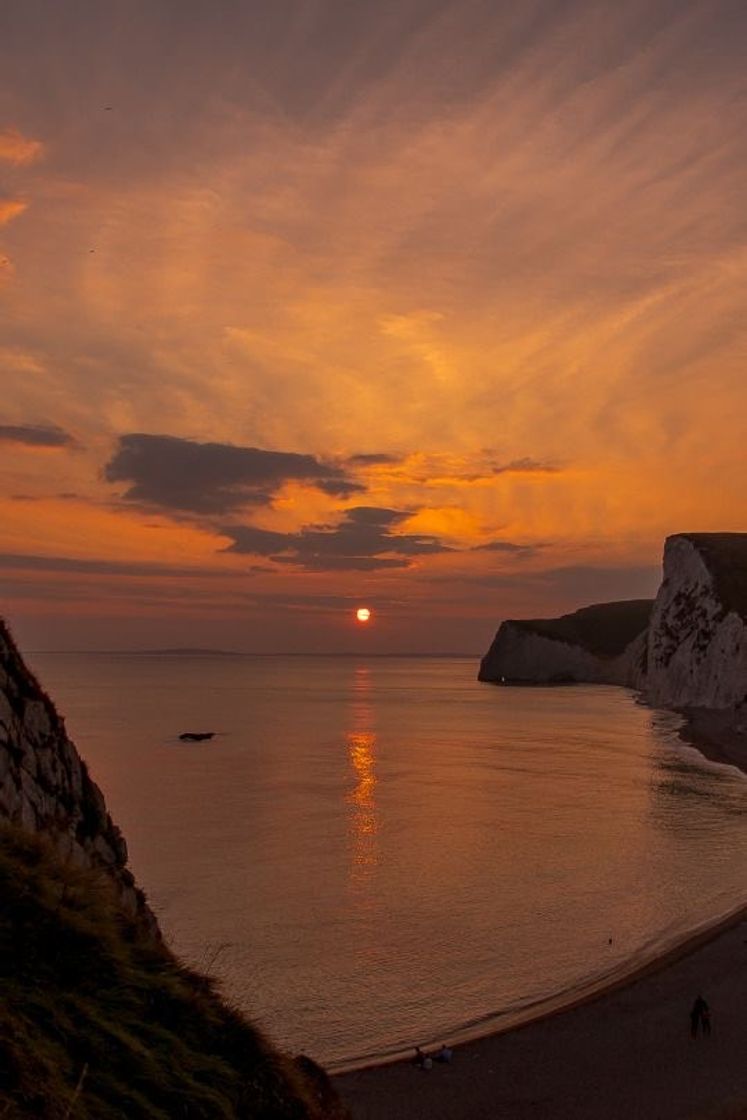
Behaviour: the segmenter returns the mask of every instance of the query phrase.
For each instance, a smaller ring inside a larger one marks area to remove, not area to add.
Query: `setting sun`
[[[370,608],[362,607],[357,609],[356,613],[356,617],[358,621],[362,623],[366,623],[370,620],[371,614]]]

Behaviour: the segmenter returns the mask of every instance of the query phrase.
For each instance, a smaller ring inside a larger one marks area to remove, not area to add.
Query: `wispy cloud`
[[[75,443],[74,438],[67,432],[55,425],[16,425],[0,424],[0,442],[19,444],[31,448],[54,449],[72,447]]]
[[[387,465],[392,465],[400,462],[402,457],[393,454],[385,453],[358,453],[348,457],[347,462],[352,467],[364,467]]]
[[[489,552],[527,555],[535,553],[540,546],[536,545],[521,544],[505,540],[493,540],[473,547],[473,551],[485,551]]]
[[[119,561],[107,559],[91,559],[71,557],[8,553],[0,553],[0,569],[16,571],[45,572],[65,574],[69,573],[126,577],[145,577],[169,579],[173,578],[194,579],[199,577],[212,579],[227,574],[211,567],[181,566],[170,564],[147,563],[123,560]]]
[[[4,225],[25,211],[27,207],[27,203],[21,199],[11,198],[0,198],[0,225]]]
[[[98,534],[114,561],[183,553],[219,566],[217,527],[230,526],[233,556],[263,557],[276,585],[313,570],[315,587],[398,583],[415,597],[435,573],[482,610],[478,579],[512,579],[505,593],[546,610],[572,593],[560,581],[538,582],[535,570],[605,563],[625,571],[654,562],[662,537],[674,528],[744,529],[744,337],[747,249],[744,60],[747,8],[730,0],[637,0],[600,9],[590,0],[507,5],[468,0],[272,5],[251,1],[195,11],[176,37],[169,5],[149,4],[113,50],[107,10],[64,8],[67,52],[59,53],[59,22],[42,25],[20,4],[1,46],[7,121],[51,139],[46,148],[11,127],[0,134],[8,203],[31,199],[28,216],[2,227],[3,337],[0,366],[8,418],[49,417],[80,441],[80,454],[57,456],[58,476],[50,480],[46,455],[17,455],[18,442],[0,441],[6,492],[40,499],[9,504],[15,551],[70,553]],[[348,515],[365,501],[368,508],[399,512],[403,520],[370,524]],[[39,508],[50,490],[78,492],[80,501]]]
[[[41,156],[43,149],[42,142],[25,136],[17,130],[12,128],[0,129],[0,160],[18,166],[32,163]]]
[[[542,462],[536,460],[525,456],[524,458],[516,459],[504,464],[495,465],[491,468],[493,474],[551,474],[558,473],[561,468],[550,463]]]
[[[225,551],[270,557],[278,563],[300,567],[308,571],[370,571],[409,567],[413,558],[452,551],[435,536],[395,532],[396,527],[410,517],[409,513],[386,508],[356,507],[347,511],[340,524],[305,527],[296,533],[280,533],[247,526],[225,526],[222,532],[234,541]]]

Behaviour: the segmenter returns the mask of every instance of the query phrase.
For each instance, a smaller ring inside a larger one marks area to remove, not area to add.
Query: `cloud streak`
[[[105,467],[105,479],[111,483],[122,482],[131,483],[124,493],[125,500],[161,507],[165,509],[202,514],[220,514],[250,506],[269,505],[275,493],[286,483],[291,481],[307,483],[335,496],[344,497],[364,489],[335,465],[323,463],[314,456],[218,443],[201,443],[172,436],[133,433],[120,437],[117,450]]]
[[[222,532],[233,540],[225,551],[267,557],[278,563],[302,568],[307,571],[374,571],[409,567],[413,558],[433,555],[452,551],[435,536],[394,532],[395,528],[409,517],[408,513],[385,508],[369,507],[356,507],[347,511],[342,521],[336,526],[307,527],[295,533],[278,533],[248,526],[225,526]]]
[[[0,569],[15,571],[42,572],[65,574],[83,574],[109,576],[132,577],[173,578],[186,579],[222,577],[225,573],[210,567],[184,566],[103,559],[92,559],[58,556],[47,556],[28,554],[0,553]]]
[[[547,463],[538,461],[528,457],[516,459],[504,464],[496,465],[492,466],[492,473],[496,475],[505,474],[552,474],[560,472],[560,467]]]
[[[332,0],[276,6],[249,0],[242,5],[202,6],[176,29],[169,5],[149,4],[113,48],[107,11],[65,6],[60,20],[41,24],[25,4],[7,19],[0,49],[7,128],[0,138],[8,204],[30,199],[27,215],[3,227],[1,373],[9,420],[48,416],[79,441],[75,455],[56,455],[53,485],[47,455],[17,454],[34,443],[0,440],[3,486],[37,501],[4,504],[9,551],[71,553],[101,539],[112,562],[183,555],[219,566],[253,554],[295,589],[306,571],[316,591],[385,586],[413,599],[438,574],[478,612],[518,598],[530,613],[551,613],[567,591],[534,573],[569,565],[618,565],[620,589],[636,581],[625,572],[655,563],[664,534],[682,528],[743,530],[747,520],[743,482],[747,247],[744,63],[747,9],[733,0],[637,0],[601,9],[590,0],[546,0],[514,5],[457,0]],[[351,516],[353,506],[398,514],[390,523]],[[506,578],[487,606],[477,581]],[[61,509],[49,490],[81,495]]]
[[[13,198],[0,198],[0,225],[6,224],[24,212],[27,208],[27,204],[24,200]]]
[[[532,554],[541,546],[535,545],[520,544],[505,540],[494,540],[473,547],[473,551],[484,552],[504,553],[516,555],[518,554],[527,555]]]
[[[15,166],[20,166],[32,163],[41,156],[43,149],[43,144],[39,141],[25,136],[16,129],[12,128],[0,129],[0,160]]]
[[[54,449],[72,447],[76,442],[71,435],[55,425],[14,425],[0,424],[0,442],[17,444],[32,448]]]

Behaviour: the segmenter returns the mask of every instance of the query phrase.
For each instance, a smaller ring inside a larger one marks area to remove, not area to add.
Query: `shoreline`
[[[747,712],[743,708],[738,715],[733,709],[718,710],[694,708],[677,711],[684,721],[678,733],[681,740],[699,751],[705,757],[711,761],[737,768],[747,775]]]
[[[629,968],[622,964],[612,973],[590,980],[573,995],[559,993],[521,1011],[504,1025],[486,1029],[477,1026],[458,1029],[447,1036],[449,1046],[456,1050],[489,1039],[532,1027],[617,992],[668,967],[715,940],[722,934],[747,921],[747,898],[738,906],[715,919],[704,922],[687,934],[656,951],[653,955]],[[360,1073],[369,1073],[411,1063],[416,1043],[406,1050],[377,1060],[341,1062],[339,1068],[327,1069],[331,1078],[343,1078]],[[438,1040],[419,1042],[426,1052],[438,1047],[440,1036]]]
[[[743,1040],[747,1031],[747,906],[743,906],[613,985],[525,1023],[453,1045],[453,1062],[424,1072],[407,1059],[331,1076],[336,1089],[356,1120],[477,1120],[541,1118],[574,1120],[629,1117],[632,1113],[658,1120],[682,1120],[693,1117],[728,1119],[747,1117],[747,1066],[743,1058]],[[692,1083],[694,1043],[688,1032],[688,1013],[695,996],[702,993],[714,1012],[713,1038],[697,1040],[697,1055],[707,1054],[708,1065],[695,1067],[697,1085]]]
[[[742,1040],[747,1034],[747,901],[618,977],[599,981],[572,1000],[558,1002],[502,1028],[446,1039],[455,1052],[452,1064],[419,1071],[406,1056],[331,1074],[338,1092],[357,1120],[469,1120],[538,1117],[567,1118],[629,1117],[631,1113],[663,1120],[698,1117],[732,1120],[747,1118],[747,1068],[742,1055]],[[708,760],[747,772],[747,732],[735,723],[734,712],[679,711],[685,722],[677,732],[684,743],[699,750]],[[714,1008],[714,1036],[720,1035],[719,1021],[731,1021],[734,1027],[716,1049],[713,1039],[699,1040],[701,1053],[706,1048],[718,1055],[719,1075],[707,1076],[698,1064],[697,1087],[690,1083],[693,1040],[687,1035],[688,1009],[700,991]],[[660,1030],[668,1021],[670,1028],[664,1035],[671,1062],[662,1065]],[[635,1040],[649,1037],[655,1050],[643,1053]],[[633,1039],[621,1035],[621,1026],[633,1027]],[[661,1098],[652,1112],[651,1098]]]

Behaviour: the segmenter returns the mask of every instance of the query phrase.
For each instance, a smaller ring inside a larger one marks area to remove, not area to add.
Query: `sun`
[[[371,616],[371,612],[369,608],[365,607],[361,607],[356,610],[356,617],[358,621],[362,623],[366,623],[370,620]]]

